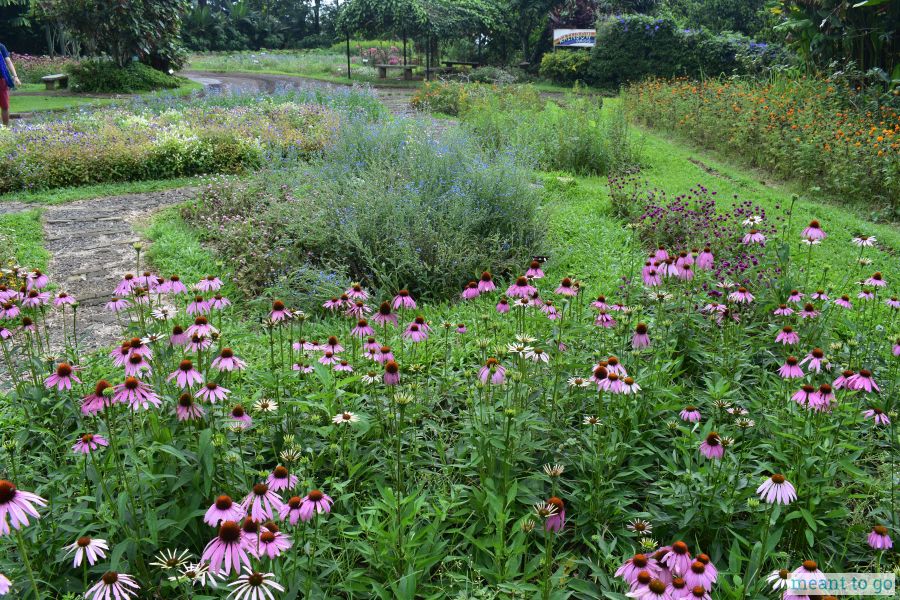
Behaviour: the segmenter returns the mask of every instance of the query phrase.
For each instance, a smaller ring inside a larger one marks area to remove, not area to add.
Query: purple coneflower
[[[868,301],[874,299],[874,291],[864,288],[857,294],[857,298]]]
[[[427,332],[422,329],[419,325],[413,322],[407,328],[402,335],[403,338],[408,339],[415,343],[427,340],[428,336]]]
[[[161,401],[149,385],[134,377],[126,377],[125,381],[114,388],[113,402],[116,403],[128,404],[132,410],[142,409],[147,410],[150,404],[156,407],[160,406]]]
[[[230,348],[226,347],[221,350],[218,357],[213,360],[210,366],[215,369],[221,372],[226,372],[243,370],[246,366],[246,363],[241,359],[234,355],[234,351]]]
[[[793,345],[799,343],[800,339],[798,334],[789,326],[784,326],[776,337],[775,342],[785,345]]]
[[[113,388],[111,384],[105,380],[100,380],[96,385],[94,391],[82,399],[82,406],[81,408],[82,414],[90,416],[98,413],[112,404],[111,398],[107,397],[105,393],[107,389]]]
[[[301,503],[298,512],[300,518],[303,522],[307,522],[311,520],[314,514],[330,513],[333,499],[319,490],[314,489],[301,499]]]
[[[201,560],[209,563],[211,572],[217,574],[222,570],[227,577],[232,569],[238,571],[242,564],[250,568],[250,558],[245,544],[243,531],[237,522],[229,520],[221,523],[217,536],[208,543],[203,552]]]
[[[470,281],[466,286],[461,294],[461,298],[464,300],[471,300],[476,298],[480,295],[481,291],[479,290],[478,283],[474,281]]]
[[[245,509],[239,504],[234,503],[232,499],[226,495],[220,495],[205,513],[204,522],[213,527],[218,526],[220,522],[227,521],[231,521],[236,523],[246,515]]]
[[[49,284],[49,277],[36,268],[26,276],[27,289],[42,289]]]
[[[867,542],[869,546],[876,550],[887,550],[892,548],[893,544],[888,532],[887,527],[882,525],[875,525],[867,537]]]
[[[803,370],[800,368],[798,359],[793,356],[789,356],[783,365],[779,368],[778,373],[783,379],[787,379],[802,378],[804,375]]]
[[[717,432],[710,432],[701,444],[699,448],[700,452],[708,459],[715,460],[721,459],[724,455],[724,447],[721,438]],[[678,573],[683,575],[683,572]]]
[[[199,291],[207,292],[214,291],[218,291],[222,287],[223,283],[218,277],[212,275],[208,275],[196,283],[194,287]]]
[[[869,247],[874,246],[877,240],[874,236],[859,235],[851,239],[851,242],[858,247]]]
[[[205,385],[201,387],[195,395],[196,398],[215,404],[219,401],[226,399],[230,393],[229,389],[223,387],[212,381],[208,381]]]
[[[286,308],[284,303],[278,299],[272,302],[272,308],[269,315],[270,320],[276,323],[287,320],[291,317],[291,312]]]
[[[672,545],[670,550],[662,557],[661,562],[675,576],[685,576],[687,572],[691,568],[692,561],[688,546],[684,541],[677,541]]]
[[[408,290],[404,289],[401,289],[394,298],[392,305],[395,310],[403,308],[404,309],[415,309],[417,306],[415,301],[411,296]]]
[[[0,307],[0,319],[12,319],[19,315],[20,311],[19,307],[11,302],[4,302]]]
[[[698,409],[694,406],[688,404],[680,413],[680,418],[684,421],[692,423],[696,423],[701,421],[701,414]]]
[[[0,479],[0,535],[9,535],[11,531],[10,526],[14,529],[18,530],[30,524],[28,519],[29,515],[39,520],[40,516],[34,506],[35,504],[42,507],[46,506],[46,501],[34,493],[18,490],[12,482]]]
[[[343,304],[342,300],[336,297],[332,297],[324,302],[322,306],[327,310],[333,311],[337,311],[341,308]]]
[[[840,376],[833,381],[832,385],[833,389],[837,390],[840,389],[850,389],[849,384],[850,379],[855,375],[855,372],[851,370],[844,370]]]
[[[273,519],[279,512],[283,503],[280,497],[266,483],[260,483],[253,486],[252,490],[241,503],[243,508],[253,519],[261,521],[265,519]]]
[[[645,555],[639,553],[631,557],[616,570],[615,577],[621,577],[630,586],[636,582],[638,574],[642,571],[648,571],[652,576],[657,576],[661,569],[658,565]]]
[[[243,407],[242,405],[238,404],[233,407],[229,415],[229,419],[234,426],[240,429],[244,429],[249,428],[252,424],[252,419]]]
[[[90,600],[126,600],[136,596],[140,587],[132,576],[112,571],[108,571],[91,587],[85,593],[85,598],[90,597]]]
[[[59,392],[72,389],[72,382],[81,383],[80,379],[75,374],[76,368],[64,362],[57,365],[55,372],[45,379],[44,384],[47,389],[51,389],[56,388]]]
[[[179,421],[196,420],[202,418],[205,413],[204,409],[193,401],[191,394],[188,391],[180,395],[176,404],[176,415]]]
[[[636,327],[631,341],[633,349],[639,349],[649,347],[651,344],[648,332],[648,326],[644,323],[638,323]]]
[[[816,390],[814,386],[809,384],[803,384],[799,390],[790,399],[801,406],[806,406],[810,401]]]
[[[342,359],[333,365],[333,370],[337,372],[353,372],[353,368],[346,359]]]
[[[26,308],[36,308],[48,303],[50,296],[48,292],[40,292],[36,290],[31,290],[26,295],[21,305]]]
[[[271,491],[276,492],[293,489],[297,484],[299,478],[295,475],[291,475],[285,466],[278,465],[268,477],[266,483]]]
[[[546,315],[549,320],[556,320],[561,317],[559,312],[550,300],[547,300],[541,308],[541,312]]]
[[[150,373],[152,370],[150,364],[145,359],[143,355],[131,352],[127,360],[124,364],[124,371],[126,376],[142,377],[144,373]]]
[[[732,292],[728,297],[732,302],[739,303],[750,303],[754,301],[754,297],[746,288],[742,287],[738,287],[736,291]]]
[[[496,288],[492,275],[489,271],[484,271],[481,276],[478,283],[478,288],[480,292],[484,293],[494,291]]]
[[[774,474],[757,488],[756,492],[760,499],[769,504],[782,504],[787,505],[797,499],[796,491],[793,485],[785,479],[784,475],[778,474]]]
[[[545,519],[545,530],[559,533],[565,527],[565,504],[563,500],[558,497],[554,496],[547,500],[547,504],[553,506],[556,510]]]
[[[716,580],[715,574],[709,571],[707,564],[699,560],[695,560],[687,571],[683,574],[686,584],[692,588],[700,586],[708,592],[712,590],[712,585]]]
[[[390,360],[385,363],[384,384],[390,386],[397,385],[400,380],[400,374],[399,365],[394,360]]]
[[[766,242],[766,238],[764,234],[758,230],[752,229],[743,237],[742,242],[744,245],[748,245],[757,244],[761,246],[764,246]]]
[[[186,359],[181,361],[178,368],[168,376],[167,381],[175,380],[178,386],[183,389],[198,385],[203,382],[203,377],[201,373],[194,368],[191,360]]]
[[[696,262],[696,266],[698,270],[711,270],[714,266],[714,256],[709,246],[706,246],[698,256]]]
[[[53,302],[54,306],[58,307],[68,305],[72,305],[77,303],[76,299],[64,292],[59,292]]]
[[[506,291],[506,296],[513,298],[529,298],[537,290],[529,282],[527,278],[523,276],[519,276],[515,281]]]
[[[187,334],[182,326],[178,325],[173,325],[172,333],[169,338],[169,342],[171,345],[176,347],[181,346],[186,346],[190,341],[191,337]]]
[[[110,301],[106,303],[105,308],[109,311],[115,313],[121,312],[127,309],[131,304],[125,299],[117,297],[113,297]]]
[[[209,337],[218,331],[209,323],[207,318],[203,316],[197,316],[195,319],[193,324],[186,329],[185,333],[189,336],[193,336],[195,335],[205,337]]]
[[[363,288],[361,284],[357,282],[353,282],[350,286],[344,293],[351,299],[368,300],[369,295]]]
[[[800,366],[806,363],[809,363],[809,369],[813,370],[817,373],[821,372],[825,359],[823,350],[819,348],[815,348],[800,362]],[[829,369],[830,365],[826,363],[824,368]]]
[[[820,312],[816,309],[814,305],[810,303],[806,303],[801,311],[800,310],[799,316],[804,319],[814,318],[819,316]]]
[[[868,419],[873,419],[875,425],[889,425],[891,422],[889,417],[881,408],[873,407],[863,412],[863,416]]]
[[[606,310],[600,310],[593,324],[605,328],[610,328],[615,327],[616,323],[612,316],[608,314]]]
[[[202,315],[209,314],[211,310],[210,303],[202,296],[195,296],[194,300],[190,303],[188,305],[185,312],[190,315]]]
[[[505,314],[509,312],[511,307],[506,297],[502,295],[495,308],[497,312],[501,314]]]
[[[492,385],[502,385],[505,381],[505,369],[496,358],[491,357],[487,359],[485,365],[480,369],[478,377],[482,384],[487,384],[489,380]]]
[[[626,395],[636,394],[642,389],[635,381],[632,377],[627,376],[622,379],[622,393]]]
[[[213,297],[209,302],[210,308],[214,310],[220,311],[231,305],[230,300],[222,295],[217,293]]]
[[[556,288],[555,293],[558,295],[569,297],[576,296],[578,292],[578,290],[575,286],[571,278],[566,277],[561,280],[560,285]]]
[[[864,281],[864,284],[869,286],[876,287],[885,287],[887,284],[883,278],[882,273],[876,271],[873,275]]]
[[[889,307],[893,309],[900,309],[900,298],[896,297],[897,296],[893,296],[885,300],[885,304]]]
[[[860,391],[864,391],[868,393],[876,392],[880,392],[880,388],[874,381],[872,372],[867,369],[860,369],[860,371],[850,377],[847,381],[847,388],[851,390]]]
[[[852,304],[848,295],[842,295],[841,297],[834,301],[834,304],[842,308],[847,309],[852,309]]]
[[[530,264],[528,269],[525,274],[526,277],[533,279],[539,279],[544,277],[544,273],[541,268],[541,264],[538,260],[533,260]]]
[[[332,351],[325,351],[324,353],[318,360],[319,363],[327,366],[328,365],[337,364],[341,357],[336,357]]]
[[[796,304],[802,302],[804,294],[795,289],[790,291],[787,301]]]
[[[389,324],[398,325],[398,318],[396,314],[392,312],[391,305],[387,302],[382,302],[372,320],[377,324],[383,326]]]
[[[97,434],[84,433],[72,447],[72,451],[75,453],[89,454],[101,447],[105,447],[109,445],[109,442],[103,437]]]
[[[267,556],[271,559],[273,559],[292,546],[292,543],[289,536],[276,531],[267,530],[262,532],[259,537],[259,543],[258,554]]]
[[[645,286],[650,287],[657,287],[661,285],[662,281],[662,277],[659,271],[654,267],[645,267],[642,271],[642,280]]]
[[[78,568],[82,563],[85,558],[91,567],[96,563],[98,559],[106,557],[105,551],[108,551],[108,546],[106,541],[102,539],[94,539],[88,536],[78,537],[75,543],[64,547],[66,554],[70,554],[74,552],[73,568]]]
[[[826,233],[821,229],[820,224],[817,220],[812,220],[807,227],[802,230],[801,235],[804,239],[811,240],[822,240],[827,237]]]

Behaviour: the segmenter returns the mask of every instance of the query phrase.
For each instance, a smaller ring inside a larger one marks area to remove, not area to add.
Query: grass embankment
[[[89,106],[101,106],[129,100],[135,97],[149,97],[163,95],[184,96],[203,89],[202,84],[187,80],[177,89],[114,97],[107,97],[96,95],[86,95],[76,94],[66,90],[44,91],[43,84],[25,84],[11,93],[10,106],[12,114],[18,114],[48,111],[56,111]]]
[[[44,240],[40,208],[11,214],[0,215],[0,260],[2,260],[2,267],[6,267],[9,261],[34,269],[46,270],[49,260],[49,254],[43,246]]]

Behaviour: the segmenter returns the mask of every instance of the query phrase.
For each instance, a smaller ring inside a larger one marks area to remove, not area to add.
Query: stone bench
[[[68,88],[68,84],[69,76],[65,74],[54,74],[41,77],[41,81],[44,83],[47,90],[54,90],[58,84],[60,89],[64,89]]]
[[[385,64],[376,64],[375,66],[378,71],[378,79],[387,79],[387,69],[403,69],[403,77],[406,81],[412,79],[413,70],[417,65],[403,65],[399,64],[395,65]]]

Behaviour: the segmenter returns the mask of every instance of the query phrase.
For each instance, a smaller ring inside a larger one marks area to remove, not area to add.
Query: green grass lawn
[[[8,260],[32,269],[36,268],[46,270],[49,260],[49,254],[43,246],[44,239],[41,218],[42,212],[39,208],[13,214],[0,215],[0,259],[5,267]]]
[[[30,92],[38,92],[44,89],[43,84],[26,84],[11,93],[10,103],[11,113],[26,113],[77,108],[83,106],[101,106],[123,101],[123,99],[93,96],[74,95],[67,92],[49,91],[35,95]],[[185,81],[180,87],[173,90],[168,90],[138,94],[142,96],[148,96],[169,94],[178,96],[190,94],[203,88],[202,84],[191,81]],[[18,92],[29,92],[28,94],[22,94]],[[123,98],[130,98],[130,96],[123,96]]]

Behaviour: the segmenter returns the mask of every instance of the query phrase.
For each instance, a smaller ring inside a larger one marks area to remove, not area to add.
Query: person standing
[[[0,78],[0,117],[2,117],[2,124],[7,127],[9,123],[9,115],[10,107],[9,92],[12,87],[21,85],[17,72],[6,47],[0,42],[0,74],[3,74]]]

